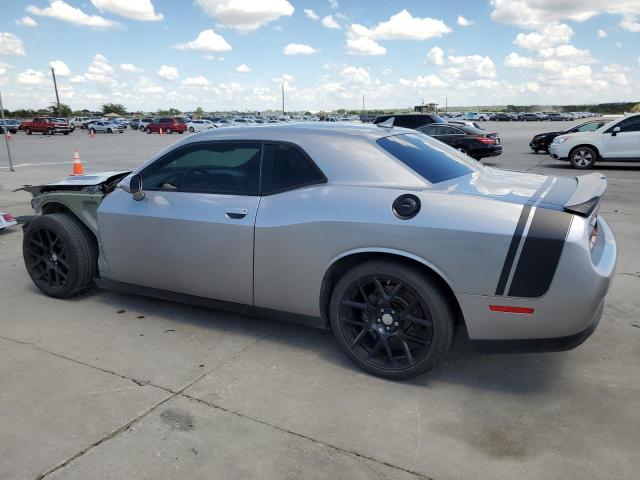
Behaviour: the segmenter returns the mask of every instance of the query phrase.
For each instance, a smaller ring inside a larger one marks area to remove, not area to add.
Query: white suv
[[[555,138],[549,148],[549,152],[553,158],[564,161],[569,161],[574,169],[589,169],[598,161],[640,161],[640,114],[631,114],[607,124],[592,132],[580,132],[561,135]]]

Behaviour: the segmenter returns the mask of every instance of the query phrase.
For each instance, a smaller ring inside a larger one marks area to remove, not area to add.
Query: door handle
[[[233,219],[240,219],[244,218],[247,214],[248,210],[244,208],[230,208],[225,211],[225,214],[228,218]]]

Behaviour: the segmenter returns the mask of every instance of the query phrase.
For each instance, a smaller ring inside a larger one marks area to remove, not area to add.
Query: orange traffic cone
[[[93,130],[91,129],[89,132],[89,138],[95,138],[95,134]]]
[[[163,130],[161,127],[159,130],[159,134],[162,135],[163,135]]]
[[[77,149],[74,149],[73,160],[73,176],[83,175],[83,166],[80,159],[79,153]]]
[[[12,141],[13,139],[13,137],[10,131],[8,129],[7,131],[7,139],[8,141]]]

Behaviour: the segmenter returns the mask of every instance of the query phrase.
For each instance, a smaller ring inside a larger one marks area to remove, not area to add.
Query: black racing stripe
[[[516,297],[536,298],[542,296],[548,291],[559,261],[573,216],[567,213],[542,208],[538,208],[535,212],[517,264],[508,295]]]
[[[503,295],[512,267],[519,244],[530,213],[531,207],[530,205],[524,205],[513,235],[511,241],[505,260],[496,290],[495,295]]]

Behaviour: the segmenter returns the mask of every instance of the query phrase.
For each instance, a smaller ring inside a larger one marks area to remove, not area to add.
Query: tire
[[[51,128],[47,128],[46,133],[46,135],[53,135],[54,133],[52,129]]]
[[[196,132],[195,131],[194,127],[189,127],[189,131],[192,133]]]
[[[176,132],[179,134],[183,134],[185,132],[181,131]]]
[[[70,132],[63,132],[63,135],[66,135],[64,136],[69,135]]]
[[[584,170],[592,168],[596,161],[597,157],[597,153],[593,148],[585,146],[581,146],[576,148],[570,153],[569,160],[572,167],[578,169]]]
[[[29,128],[25,128],[25,133],[28,135],[32,135],[32,130]]]
[[[537,154],[538,154],[540,150],[538,149],[532,149],[536,155]]]
[[[147,127],[145,131],[146,131],[147,134],[151,134],[152,133],[151,129]]]
[[[171,128],[167,128],[165,132],[167,134],[172,134],[172,132]]]
[[[89,289],[93,283],[93,279],[97,274],[97,251],[89,234],[81,223],[70,215],[58,213],[38,216],[25,227],[23,241],[23,256],[27,270],[34,284],[46,295],[57,298],[68,298],[79,294]]]
[[[112,134],[113,132],[114,131],[110,128],[108,128],[107,131],[107,133]]]
[[[433,368],[443,357],[450,347],[454,332],[454,314],[444,295],[437,285],[413,267],[387,260],[375,260],[365,262],[351,269],[339,279],[331,295],[329,311],[331,327],[338,343],[345,353],[362,369],[377,376],[394,380],[404,380],[423,374]],[[381,296],[380,289],[384,290],[386,297]]]

